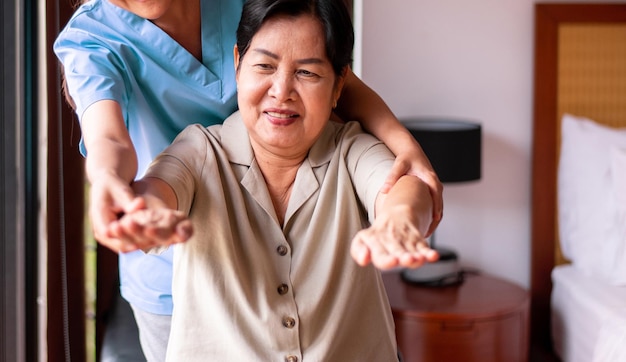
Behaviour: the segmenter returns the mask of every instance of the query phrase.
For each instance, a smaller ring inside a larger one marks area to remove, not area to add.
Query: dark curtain
[[[37,322],[37,230],[38,201],[37,197],[38,179],[37,175],[36,82],[35,48],[31,45],[36,43],[36,5],[34,0],[3,0],[0,5],[2,21],[0,29],[0,68],[2,72],[0,86],[0,132],[2,139],[0,143],[0,200],[2,207],[0,211],[0,361],[37,361]]]
[[[78,151],[79,127],[73,113],[64,100],[61,91],[61,80],[59,63],[52,51],[52,45],[59,31],[65,24],[73,11],[70,0],[47,1],[46,16],[47,20],[46,39],[46,59],[48,78],[48,136],[47,183],[47,233],[48,237],[47,256],[47,308],[47,333],[48,361],[86,361],[85,324],[84,249],[83,227],[84,213],[84,191],[83,160]]]

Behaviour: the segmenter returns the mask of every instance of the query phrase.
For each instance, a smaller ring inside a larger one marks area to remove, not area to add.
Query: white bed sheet
[[[552,274],[551,319],[553,344],[557,355],[565,362],[587,362],[591,361],[600,362],[626,361],[626,287],[619,287],[608,284],[587,275],[572,265],[562,265],[554,268]]]

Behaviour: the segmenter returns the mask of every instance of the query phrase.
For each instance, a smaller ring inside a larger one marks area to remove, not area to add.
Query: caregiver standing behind
[[[155,246],[157,250],[172,243],[183,243],[174,246],[173,315],[167,361],[398,361],[393,322],[379,268],[416,267],[437,258],[436,252],[428,248],[425,239],[432,217],[432,199],[425,182],[414,176],[402,176],[386,194],[380,193],[395,158],[383,143],[363,132],[356,121],[344,124],[328,121],[339,96],[350,64],[353,41],[351,21],[341,0],[250,0],[245,4],[237,36],[235,55],[239,110],[222,124],[206,128],[198,124],[186,128],[149,168],[145,177],[132,185],[147,209],[131,211],[113,225],[111,235],[127,242]]]
[[[132,201],[134,194],[129,186],[134,179],[143,175],[149,163],[188,124],[199,122],[206,126],[220,123],[237,108],[232,48],[244,0],[92,0],[79,7],[56,41],[54,49],[63,66],[68,91],[79,118],[82,132],[81,151],[86,157],[86,171],[91,187],[89,214],[95,237],[102,244],[119,253],[121,295],[130,302],[139,324],[142,347],[149,360],[162,360],[167,342],[172,304],[171,291],[172,255],[169,251],[159,256],[147,256],[140,252],[130,252],[142,246],[110,237],[109,226],[121,214],[143,206]],[[431,231],[438,223],[442,214],[442,186],[416,141],[401,125],[381,99],[348,69],[343,94],[338,101],[336,113],[344,119],[361,121],[364,127],[386,143],[397,156],[395,165],[386,180],[390,186],[404,173],[417,175],[430,185],[435,207]]]

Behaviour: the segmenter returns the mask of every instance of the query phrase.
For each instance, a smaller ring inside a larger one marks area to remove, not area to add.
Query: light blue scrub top
[[[138,178],[142,176],[153,158],[172,142],[176,135],[189,124],[199,123],[205,126],[220,123],[236,109],[236,89],[233,54],[233,47],[236,41],[236,30],[245,0],[201,0],[202,32],[202,63],[153,23],[113,5],[107,0],[93,0],[79,8],[59,35],[54,45],[54,50],[63,65],[70,94],[76,104],[76,113],[80,118],[87,107],[99,100],[116,100],[120,105],[139,160]],[[173,309],[171,293],[172,265],[172,247],[162,255],[145,255],[142,251],[120,254],[121,295],[136,307],[155,314],[171,314]],[[81,153],[87,153],[81,140]]]

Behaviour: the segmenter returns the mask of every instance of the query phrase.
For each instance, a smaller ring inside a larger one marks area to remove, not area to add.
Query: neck
[[[160,28],[183,47],[197,59],[201,60],[202,56],[201,15],[200,0],[174,1],[167,12],[157,19],[151,21]]]
[[[262,151],[257,153],[255,149],[255,157],[266,182],[273,205],[280,224],[283,224],[292,189],[296,176],[298,170],[306,155],[289,158],[282,157]]]

